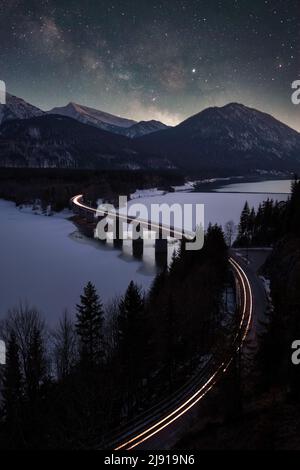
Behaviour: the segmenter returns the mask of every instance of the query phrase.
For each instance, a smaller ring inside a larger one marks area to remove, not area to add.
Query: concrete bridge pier
[[[168,246],[168,241],[167,239],[163,239],[157,238],[155,241],[155,252],[158,253],[162,253],[167,252]]]
[[[144,246],[144,242],[143,238],[132,239],[132,253],[134,257],[138,259],[142,259],[143,257]]]
[[[167,265],[168,259],[168,243],[167,239],[159,238],[158,237],[155,241],[155,261],[158,266],[163,267]]]
[[[113,226],[114,236],[114,246],[117,248],[121,248],[123,244],[123,226],[124,222],[118,217],[116,217],[115,224],[114,228]]]
[[[104,214],[102,215],[98,215],[97,214],[96,219],[95,236],[98,240],[104,244],[105,244],[107,240],[99,237],[98,232],[98,224],[107,216]],[[109,223],[107,223],[104,228],[104,231],[107,233],[109,229],[108,224]]]

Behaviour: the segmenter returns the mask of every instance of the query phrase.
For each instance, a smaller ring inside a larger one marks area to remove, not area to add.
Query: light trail
[[[253,295],[249,280],[243,268],[230,256],[229,261],[235,273],[237,279],[242,290],[243,296],[242,314],[239,329],[234,338],[233,346],[241,334],[240,343],[235,347],[234,351],[228,359],[222,362],[201,387],[174,410],[143,431],[116,446],[113,450],[130,450],[140,445],[169,426],[185,414],[205,397],[208,392],[215,386],[226,372],[234,359],[235,353],[239,351],[248,334],[251,323],[253,311]],[[78,206],[89,211],[97,212],[97,210],[89,207],[80,202],[82,195],[78,195],[72,199],[73,203]],[[120,218],[128,220],[136,221],[136,219],[123,216],[118,214]],[[162,229],[158,224],[154,224],[158,229]],[[244,324],[247,315],[247,321],[245,326]]]
[[[177,229],[164,226],[162,224],[158,224],[154,222],[146,221],[141,219],[139,220],[133,217],[128,215],[126,216],[120,213],[116,212],[112,212],[103,210],[99,210],[88,206],[79,201],[82,199],[83,195],[77,195],[71,199],[74,204],[79,207],[91,212],[97,213],[98,212],[102,212],[107,215],[114,218],[116,216],[126,222],[126,224],[129,219],[131,222],[135,222],[142,225],[147,225],[151,224],[151,228],[154,228],[158,230],[162,230],[168,232],[172,232],[172,235],[176,236],[180,239],[184,238],[182,237],[193,239],[196,234],[192,232],[186,232],[177,230]]]
[[[173,411],[153,425],[143,431],[122,444],[117,446],[114,450],[120,450],[125,449],[129,450],[135,448],[161,431],[185,414],[201,400],[205,397],[205,396],[217,383],[220,379],[218,376],[220,372],[224,375],[227,371],[234,358],[234,352],[229,359],[221,363],[221,364],[208,380],[202,385],[200,389],[196,392],[188,399]],[[243,334],[242,339],[236,350],[237,352],[239,350],[247,335],[251,324],[253,304],[252,301],[252,292],[251,287],[245,272],[232,258],[228,259],[238,275],[242,285],[244,295],[243,312],[239,328],[241,330],[244,322],[247,308],[247,287],[250,301],[248,318],[245,330]],[[238,333],[235,340],[239,334]]]

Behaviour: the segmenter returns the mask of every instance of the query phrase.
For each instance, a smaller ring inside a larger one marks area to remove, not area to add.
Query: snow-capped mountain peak
[[[6,95],[6,104],[0,104],[0,124],[10,120],[17,119],[26,119],[43,115],[45,113],[38,108],[28,103],[22,99],[8,93]]]
[[[136,122],[136,121],[118,116],[72,102],[63,107],[54,108],[47,113],[50,114],[57,114],[66,116],[75,119],[81,123],[91,125],[100,129],[119,134],[132,138],[138,137],[167,128],[166,125],[158,121],[153,120]]]
[[[92,125],[101,129],[113,132],[117,132],[118,128],[126,129],[130,127],[136,123],[136,121],[124,118],[117,116],[98,110],[91,108],[73,102],[69,102],[66,106],[53,108],[52,110],[48,111],[48,114],[57,114],[73,118],[84,124]]]

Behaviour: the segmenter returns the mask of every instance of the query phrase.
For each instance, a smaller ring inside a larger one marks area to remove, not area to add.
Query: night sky
[[[291,82],[300,78],[300,0],[140,0],[136,1],[74,0],[0,0],[0,79],[5,80],[9,91],[44,109],[64,105],[72,101],[134,119],[158,119],[168,124],[175,124],[208,106],[225,104],[232,101],[237,101],[271,113],[300,131],[300,107],[291,103]]]

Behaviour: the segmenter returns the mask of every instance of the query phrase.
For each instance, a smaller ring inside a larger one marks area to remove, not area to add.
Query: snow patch
[[[158,188],[152,188],[148,189],[144,189],[144,190],[137,189],[134,193],[130,194],[130,199],[135,199],[139,198],[146,197],[158,196],[166,194],[166,191],[162,190],[158,190]]]

